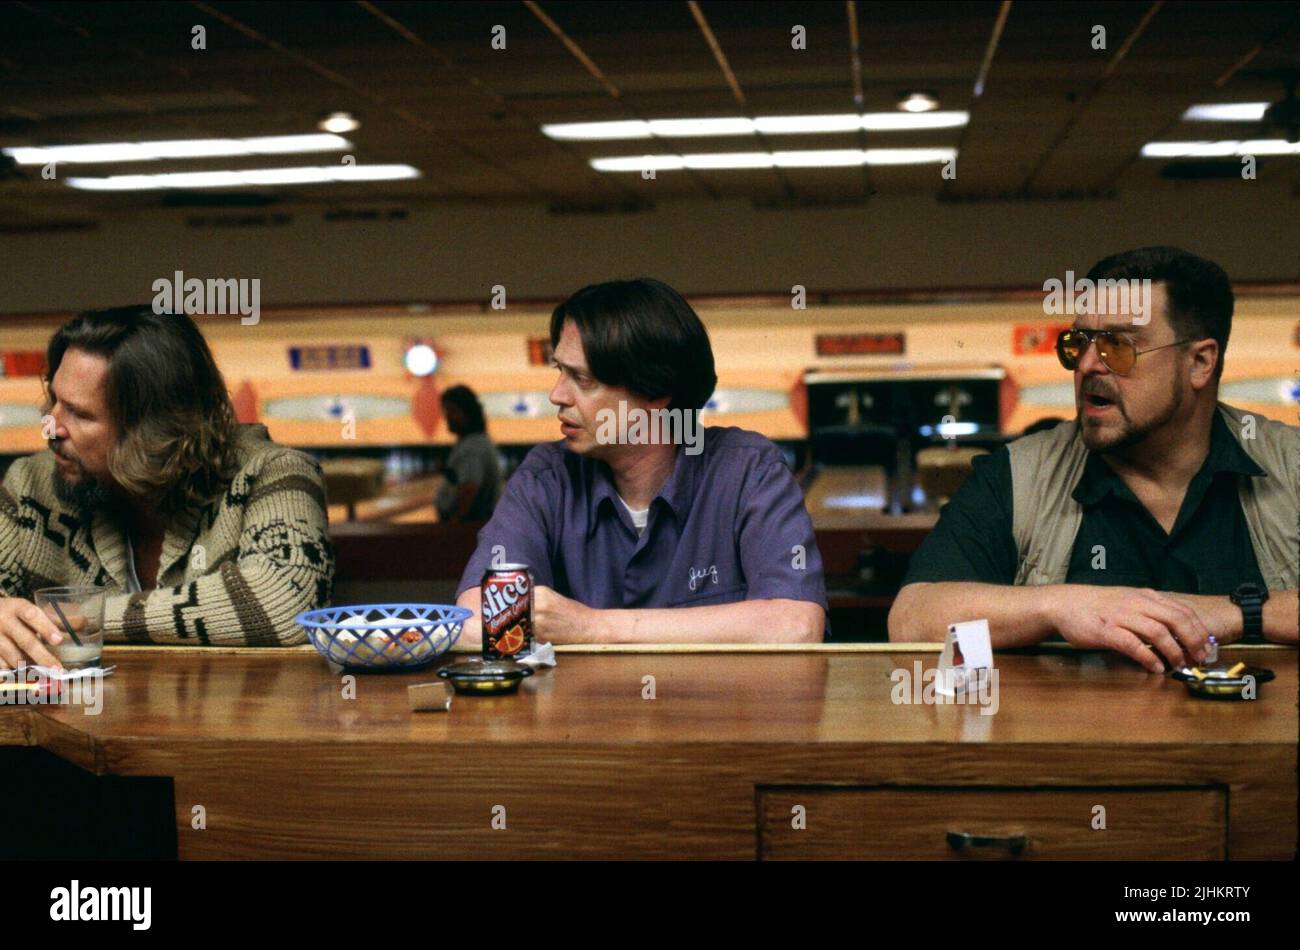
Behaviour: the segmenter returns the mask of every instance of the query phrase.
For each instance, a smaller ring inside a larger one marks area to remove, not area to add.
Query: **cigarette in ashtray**
[[[449,711],[452,699],[453,690],[449,683],[441,681],[431,683],[408,685],[408,698],[412,711]]]
[[[1247,667],[1246,662],[1240,662],[1229,669],[1224,670],[1220,669],[1207,671],[1203,671],[1198,667],[1190,668],[1189,672],[1199,681],[1207,679],[1233,679],[1239,676]]]

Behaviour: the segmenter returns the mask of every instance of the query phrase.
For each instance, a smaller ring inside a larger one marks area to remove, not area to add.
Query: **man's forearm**
[[[779,599],[764,599],[713,606],[685,608],[587,609],[581,622],[554,630],[538,630],[539,638],[556,643],[664,643],[821,642],[824,632],[825,612],[820,605],[810,602]],[[457,643],[457,649],[479,649],[482,643],[482,628],[480,614],[481,587],[464,590],[457,599],[457,605],[471,609],[472,615],[465,623]]]
[[[677,608],[608,609],[595,611],[585,631],[576,631],[573,639],[556,637],[556,642],[668,643],[772,643],[821,642],[824,632],[825,612],[821,606],[812,602],[781,599],[760,599],[712,606]]]
[[[1300,643],[1300,593],[1296,590],[1272,592],[1263,609],[1263,634],[1265,639],[1272,642],[1296,645]]]
[[[1244,635],[1244,618],[1240,607],[1232,602],[1227,595],[1205,595],[1173,594],[1176,598],[1192,606],[1221,645],[1240,641]],[[1300,632],[1297,628],[1297,613],[1300,609],[1296,590],[1271,592],[1263,607],[1262,627],[1264,639],[1275,643],[1294,644],[1300,641]]]
[[[988,619],[993,648],[1006,648],[1032,645],[1040,642],[1056,630],[1050,609],[1057,600],[1068,595],[1063,585],[1018,586],[968,582],[910,583],[899,592],[888,618],[889,640],[905,642],[938,642],[944,639],[949,624],[966,620]]]
[[[319,572],[255,562],[246,566],[224,565],[223,569],[176,588],[160,588],[136,594],[110,594],[105,603],[105,642],[134,642],[168,644],[202,644],[240,646],[289,646],[307,642],[304,630],[293,621],[297,613],[326,605],[318,596]]]
[[[1214,636],[1220,645],[1226,645],[1241,640],[1244,636],[1242,611],[1238,606],[1232,603],[1227,595],[1215,596],[1211,595],[1171,594],[1175,599],[1192,607],[1205,624],[1210,634]]]

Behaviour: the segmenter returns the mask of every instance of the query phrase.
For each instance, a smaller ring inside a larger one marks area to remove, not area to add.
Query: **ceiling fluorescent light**
[[[411,165],[396,165],[314,166],[224,171],[111,176],[100,178],[73,177],[66,180],[69,187],[92,191],[133,191],[137,190],[259,187],[263,186],[408,179],[421,177],[420,171]]]
[[[1288,142],[1282,139],[1163,142],[1146,143],[1142,148],[1141,155],[1146,158],[1206,158],[1257,155],[1285,155],[1300,154],[1300,142]]]
[[[540,128],[547,137],[558,140],[616,140],[652,138],[649,123],[641,120],[544,124]]]
[[[954,159],[957,154],[956,148],[903,148],[895,149],[865,149],[866,165],[899,165],[943,163]]]
[[[1237,155],[1300,155],[1300,142],[1291,142],[1281,139],[1265,139],[1263,140],[1249,140],[1239,143]]]
[[[773,153],[775,167],[786,168],[851,167],[870,163],[865,152],[854,149],[820,150],[786,151]]]
[[[898,131],[961,127],[967,125],[969,118],[969,111],[937,111],[925,113],[868,113],[863,116],[864,121],[863,128],[868,131]]]
[[[963,110],[912,114],[887,112],[810,115],[763,116],[752,119],[741,117],[639,120],[550,124],[542,124],[541,131],[552,139],[574,141],[602,141],[656,138],[677,138],[750,135],[756,132],[766,134],[810,134],[866,131],[901,131],[961,127],[969,122],[969,113]]]
[[[157,160],[283,154],[346,150],[354,147],[353,143],[337,135],[320,133],[263,137],[175,140],[129,143],[109,143],[40,147],[15,147],[2,150],[21,165],[42,165],[52,163],[87,163],[153,161]]]
[[[825,133],[864,130],[869,131],[900,131],[963,127],[969,122],[969,113],[964,111],[947,111],[917,114],[883,112],[856,114],[839,114],[816,116],[794,116],[760,117],[754,120],[758,131],[767,134]]]
[[[841,114],[777,116],[760,117],[754,120],[755,130],[765,134],[803,134],[853,132],[863,128],[862,120],[866,117],[851,113]]]
[[[926,148],[922,149],[859,149],[717,153],[608,157],[591,159],[592,169],[605,172],[639,172],[647,170],[666,171],[686,169],[703,170],[729,170],[767,168],[805,168],[942,163],[957,157],[954,148]]]
[[[1197,104],[1188,108],[1182,116],[1182,121],[1210,121],[1223,122],[1256,121],[1262,119],[1268,104],[1267,102],[1244,102],[1240,103],[1225,103]]]
[[[729,136],[753,134],[755,130],[755,121],[748,118],[698,118],[694,119],[664,119],[650,120],[648,124],[653,135],[661,137],[692,137]]]

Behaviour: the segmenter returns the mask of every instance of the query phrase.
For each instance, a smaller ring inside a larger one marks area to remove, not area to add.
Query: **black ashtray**
[[[450,682],[457,693],[468,695],[508,694],[516,691],[522,679],[535,673],[533,668],[510,660],[469,660],[450,665],[439,670],[438,675]]]
[[[1175,669],[1171,674],[1173,678],[1183,681],[1192,695],[1204,698],[1219,699],[1244,699],[1243,690],[1251,683],[1258,685],[1273,680],[1275,676],[1274,672],[1268,668],[1248,666],[1235,676],[1222,675],[1225,671],[1221,669],[1202,670],[1206,674],[1204,678],[1198,678],[1187,667]]]

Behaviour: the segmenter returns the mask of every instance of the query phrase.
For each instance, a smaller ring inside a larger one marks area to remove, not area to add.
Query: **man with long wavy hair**
[[[27,660],[58,667],[50,647],[64,634],[32,602],[33,592],[43,587],[95,585],[110,589],[105,608],[105,641],[282,646],[304,640],[292,617],[329,601],[334,567],[320,467],[309,456],[271,442],[264,426],[239,424],[220,372],[196,324],[185,314],[157,314],[144,305],[83,313],[56,331],[48,345],[44,427],[49,450],[14,462],[0,487],[0,663],[13,667]]]

